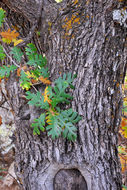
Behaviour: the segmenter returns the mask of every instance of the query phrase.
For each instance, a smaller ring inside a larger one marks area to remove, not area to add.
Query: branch
[[[6,55],[10,60],[13,64],[19,68],[21,67],[12,59],[12,58],[7,52],[5,48],[4,47],[3,45],[3,49]]]
[[[16,46],[18,47],[21,47],[26,45],[33,37],[35,30],[38,25],[39,20],[41,16],[43,4],[43,2],[44,1],[40,0],[38,11],[37,15],[37,19],[36,20],[34,24],[33,22],[33,26],[31,28],[27,37],[22,39],[24,41],[20,43]]]

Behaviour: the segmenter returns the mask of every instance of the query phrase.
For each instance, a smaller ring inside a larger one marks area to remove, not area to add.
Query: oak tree
[[[28,101],[25,96],[25,91],[20,87],[18,77],[16,73],[12,73],[6,84],[9,100],[13,108],[15,118],[16,132],[15,147],[16,145],[15,167],[17,176],[23,189],[28,190],[62,190],[66,189],[70,190],[74,189],[91,190],[119,190],[122,188],[121,181],[121,174],[117,148],[118,140],[118,130],[121,120],[122,98],[122,91],[121,86],[124,76],[126,65],[127,52],[126,35],[126,1],[116,0],[64,0],[58,3],[53,0],[29,0],[25,1],[21,0],[1,0],[0,5],[7,13],[6,21],[10,27],[15,27],[20,34],[23,41],[19,45],[24,51],[24,46],[29,42],[33,42],[36,46],[39,53],[46,56],[48,63],[47,63],[50,73],[50,80],[53,81],[61,75],[70,71],[78,76],[72,84],[76,87],[73,91],[69,90],[74,97],[72,103],[64,107],[67,109],[71,107],[83,118],[77,123],[77,138],[74,142],[60,137],[54,140],[45,132],[40,133],[40,135],[33,135],[33,131],[30,126],[34,119],[38,117],[41,113],[40,109],[27,104]],[[45,84],[38,84],[36,88],[43,93]]]

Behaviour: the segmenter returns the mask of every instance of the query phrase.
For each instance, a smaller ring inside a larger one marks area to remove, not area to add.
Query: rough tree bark
[[[38,27],[41,32],[41,36],[38,40],[35,35],[33,39],[37,45],[39,51],[46,54],[51,75],[51,81],[61,73],[69,71],[73,73],[77,73],[77,77],[74,82],[75,88],[73,93],[74,99],[71,106],[82,116],[82,120],[78,123],[78,137],[75,143],[62,139],[53,140],[44,133],[39,136],[33,136],[31,127],[29,127],[33,117],[37,117],[41,110],[29,107],[23,97],[24,93],[20,88],[15,75],[12,75],[7,84],[8,93],[15,113],[16,133],[16,170],[18,178],[22,181],[22,187],[26,190],[71,190],[75,189],[94,190],[121,190],[121,178],[120,167],[117,148],[118,136],[118,127],[120,123],[122,99],[121,83],[126,62],[126,34],[124,26],[114,22],[113,17],[113,11],[126,5],[126,1],[108,0],[74,0],[65,0],[61,3],[57,4],[52,0],[43,0],[41,12],[38,12],[42,0],[29,0],[25,1],[21,0],[5,0],[0,4],[4,7],[7,5],[6,11],[11,13],[8,16],[9,23],[22,25],[14,15],[18,13],[24,19],[27,24],[27,31],[25,35],[38,18],[38,15],[40,15]]]

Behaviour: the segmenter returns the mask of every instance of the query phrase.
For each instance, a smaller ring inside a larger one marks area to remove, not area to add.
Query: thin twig
[[[38,92],[38,91],[32,83],[31,85],[36,92]]]
[[[11,174],[7,171],[8,175],[9,175],[20,185],[21,185],[20,181],[17,179]]]
[[[3,46],[3,49],[5,53],[12,63],[19,68],[21,67],[12,59],[12,58],[7,52],[5,48]]]

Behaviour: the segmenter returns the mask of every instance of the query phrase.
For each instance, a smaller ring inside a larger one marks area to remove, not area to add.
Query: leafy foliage
[[[45,66],[47,62],[46,61],[45,57],[41,56],[43,55],[37,54],[37,50],[34,44],[30,43],[29,43],[25,49],[26,50],[26,54],[28,58],[29,61],[27,63],[28,65],[35,66],[37,69],[38,66],[43,67]]]
[[[21,72],[20,81],[21,82],[20,85],[23,89],[29,90],[31,86],[30,79],[28,78],[26,73],[22,70]]]
[[[43,126],[45,126],[45,114],[44,113],[40,115],[40,117],[34,120],[34,123],[32,123],[31,127],[33,127],[33,134],[36,135],[36,134],[40,135],[40,129],[42,132],[46,130],[45,129]]]
[[[1,27],[3,22],[4,22],[5,15],[5,11],[1,8],[0,9],[0,27]]]
[[[63,111],[62,111],[59,113],[55,112],[57,113],[52,114],[52,112],[48,112],[47,115],[47,123],[49,124],[46,128],[48,131],[48,135],[51,135],[53,139],[57,138],[58,137],[62,134],[64,138],[66,138],[70,140],[75,140],[76,138],[76,132],[77,130],[75,126],[73,125],[76,124],[80,119],[81,121],[81,119],[76,112],[75,112],[71,109]]]
[[[30,58],[33,57],[35,54],[36,56],[37,50],[37,49],[34,44],[30,43],[28,44],[27,45],[25,49],[26,53],[26,54],[28,57],[28,59],[32,59]]]
[[[69,103],[69,100],[73,98],[69,93],[66,93],[67,88],[72,84],[74,78],[71,73],[66,74],[68,75],[64,74],[63,77],[59,77],[54,83],[54,87],[48,86],[45,89],[43,94],[42,95],[39,91],[35,94],[34,94],[30,92],[26,92],[27,96],[25,97],[30,101],[27,103],[41,108],[45,110],[46,114],[46,121],[47,125],[45,128],[45,122],[42,126],[43,130],[47,130],[49,136],[50,134],[53,139],[60,137],[59,136],[61,135],[69,140],[75,140],[76,138],[76,132],[77,130],[75,125],[81,118],[78,114],[71,109],[65,110],[65,111],[60,109],[60,104],[67,103]],[[35,125],[34,134],[36,133],[39,134],[39,127],[37,127],[37,123],[39,123],[40,123],[40,121],[38,117],[38,122],[31,127],[34,127]]]
[[[123,173],[126,172],[127,168],[127,161],[126,163],[127,157],[127,147],[125,146],[119,146],[118,148],[120,160],[121,162],[122,171]]]
[[[6,55],[4,52],[2,45],[0,45],[0,59],[1,61],[5,59]]]
[[[14,55],[13,56],[17,61],[18,62],[20,63],[21,59],[21,58],[23,55],[23,53],[20,48],[16,47],[14,47],[10,53],[10,54]]]
[[[7,66],[4,65],[3,67],[0,67],[0,78],[9,77],[11,72],[15,70],[16,69],[18,68],[14,65],[13,65],[9,66],[11,65]]]
[[[51,103],[53,108],[57,106],[57,104],[62,103],[70,104],[68,103],[70,102],[69,99],[73,99],[73,98],[70,94],[66,93],[66,89],[70,86],[72,86],[72,84],[74,77],[71,77],[71,73],[66,74],[68,75],[64,74],[62,79],[62,77],[60,77],[53,83],[55,84],[54,89],[54,93],[52,95],[52,103]]]
[[[123,111],[122,109],[123,114],[121,115],[123,115],[120,129],[120,133],[126,138],[127,138],[127,95],[126,97],[127,89],[127,77],[126,75],[125,80],[123,87],[123,92],[124,96],[125,96],[123,100],[124,100],[123,105]]]
[[[20,34],[15,31],[16,30],[11,31],[9,27],[8,31],[1,32],[0,34],[2,37],[2,41],[9,44],[10,43],[16,40],[19,35]]]
[[[45,103],[44,101],[44,97],[39,91],[35,94],[30,92],[31,91],[26,92],[26,96],[27,94],[26,98],[31,101],[28,102],[28,104],[33,105],[37,107],[40,107],[42,109],[48,109],[49,107],[49,105],[47,101]]]
[[[15,30],[8,29],[8,30],[0,33],[1,37],[2,37],[2,41],[9,44],[9,43],[13,42],[15,47],[14,46],[8,54],[0,44],[0,59],[3,61],[6,55],[10,58],[14,65],[10,65],[6,66],[7,65],[0,67],[0,78],[9,77],[10,73],[17,69],[17,76],[19,77],[20,85],[22,89],[26,90],[26,99],[28,100],[28,104],[38,107],[43,110],[43,114],[41,114],[39,118],[34,119],[34,122],[30,125],[33,129],[33,135],[37,134],[40,135],[40,132],[47,131],[48,135],[52,137],[53,139],[57,138],[62,135],[63,137],[74,141],[76,138],[76,133],[77,129],[75,125],[81,118],[78,113],[73,111],[72,109],[64,110],[61,109],[61,105],[68,104],[73,98],[69,92],[69,88],[74,89],[73,81],[76,76],[74,76],[70,73],[65,74],[54,81],[54,83],[49,80],[49,74],[47,66],[46,68],[47,60],[44,55],[38,54],[37,49],[34,44],[30,43],[26,45],[24,54],[21,49],[15,46],[23,40],[21,39],[17,39],[19,35]],[[43,93],[39,92],[34,86],[39,83],[46,85],[45,89]],[[4,15],[4,11],[0,11],[0,25],[3,21]],[[27,91],[32,87],[36,89],[36,93],[31,93],[31,91]],[[21,66],[21,60],[25,59],[26,64]]]
[[[121,165],[122,171],[122,175],[125,176],[126,176],[127,166],[127,143],[124,142],[126,142],[127,134],[127,76],[126,74],[125,80],[123,86],[122,84],[124,98],[123,99],[123,106],[122,115],[122,119],[119,132],[121,137],[122,137],[122,139],[120,138],[119,142],[121,146],[118,147],[118,149]],[[127,189],[127,186],[126,188],[123,184],[123,188],[122,188],[123,190]]]

